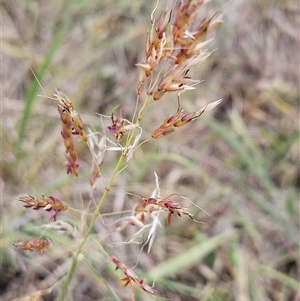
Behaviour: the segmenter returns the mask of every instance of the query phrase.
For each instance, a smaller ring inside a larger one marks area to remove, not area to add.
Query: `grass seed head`
[[[148,293],[152,295],[154,295],[154,291],[153,290],[150,286],[146,284],[144,280],[140,278],[126,265],[117,259],[116,256],[112,255],[109,255],[109,261],[111,261],[116,265],[116,269],[118,269],[122,270],[125,276],[120,278],[120,280],[125,282],[124,284],[125,288],[128,284],[134,283],[140,287],[142,289]]]
[[[61,135],[63,139],[66,151],[65,150],[66,159],[67,157],[66,168],[67,174],[73,174],[77,176],[79,175],[79,165],[77,162],[77,156],[75,150],[74,142],[73,137],[78,135],[83,141],[87,141],[87,136],[84,130],[84,126],[82,120],[80,116],[74,108],[73,104],[69,97],[60,90],[56,90],[56,92],[53,96],[58,100],[58,111],[61,117],[62,125]]]
[[[42,208],[43,209],[51,213],[50,220],[56,221],[56,215],[57,217],[58,212],[67,210],[68,206],[64,204],[59,200],[56,198],[52,196],[47,197],[43,196],[40,198],[36,198],[33,196],[28,195],[30,196],[23,196],[18,198],[18,201],[25,203],[24,207],[26,208],[30,208],[34,210],[38,210]]]
[[[180,109],[180,103],[178,99],[178,108],[176,113],[170,117],[169,117],[163,121],[161,125],[153,132],[152,137],[153,138],[159,138],[163,136],[167,135],[175,131],[176,128],[181,127],[189,123],[195,119],[199,117],[206,111],[208,111],[212,109],[216,106],[222,101],[218,100],[206,105],[206,106],[199,110],[194,112],[185,113],[183,112],[185,111]]]
[[[117,142],[121,142],[120,141],[124,135],[124,134],[129,132],[138,126],[137,124],[133,124],[127,120],[122,118],[117,117],[113,112],[111,116],[112,125],[105,127],[112,133],[114,133],[115,137]]]
[[[35,239],[28,241],[21,240],[14,244],[14,246],[20,250],[26,250],[40,252],[41,255],[43,255],[44,251],[44,249],[52,245],[52,241],[51,243],[50,239],[47,238],[45,239]]]

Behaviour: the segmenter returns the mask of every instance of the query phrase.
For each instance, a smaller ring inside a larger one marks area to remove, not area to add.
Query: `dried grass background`
[[[299,190],[300,184],[299,161],[299,2],[294,0],[235,0],[224,7],[223,22],[215,34],[211,49],[217,49],[206,62],[193,70],[193,77],[206,80],[194,90],[181,94],[182,104],[187,111],[196,110],[211,101],[222,98],[222,103],[212,112],[171,135],[145,144],[136,151],[128,168],[119,176],[104,206],[106,212],[133,209],[138,200],[124,192],[149,195],[155,187],[154,171],[158,174],[163,197],[175,192],[185,195],[207,211],[208,215],[196,208],[190,208],[196,219],[205,223],[197,224],[187,217],[174,217],[171,225],[161,228],[151,253],[141,252],[137,271],[151,284],[154,279],[159,300],[176,300],[299,301]],[[55,244],[43,257],[17,251],[11,244],[19,239],[41,235],[48,220],[48,214],[26,210],[16,200],[18,196],[28,194],[58,196],[73,207],[83,209],[89,197],[88,177],[91,171],[91,157],[86,147],[79,142],[77,147],[82,173],[78,180],[65,174],[63,148],[57,104],[50,100],[36,95],[43,93],[36,83],[31,70],[36,73],[49,96],[58,88],[72,98],[86,125],[96,131],[104,131],[103,124],[108,125],[110,120],[96,114],[110,115],[114,107],[120,104],[124,118],[130,118],[134,109],[138,72],[135,64],[143,58],[143,47],[154,1],[92,0],[12,1],[3,0],[1,4],[1,115],[2,123],[1,190],[2,197],[1,214],[2,233],[1,240],[1,300],[53,300],[56,294],[54,290],[34,299],[24,299],[51,286],[65,273],[86,219],[77,213],[61,213],[59,220],[66,222],[59,226],[64,234],[49,230],[47,234]],[[115,300],[107,292],[106,282],[122,301],[129,300],[131,291],[120,286],[112,266],[97,248],[97,244],[86,245],[85,257],[78,267],[67,300]],[[177,111],[177,97],[174,93],[150,107],[141,125],[145,135],[150,135],[168,113]],[[135,265],[141,245],[111,245],[110,251],[118,255],[130,266]],[[101,219],[95,226],[94,234],[99,240],[114,229],[115,217],[105,218],[106,229]],[[112,172],[117,154],[109,153],[102,168],[104,177]],[[106,241],[111,244],[123,241],[133,235],[129,232],[112,234]],[[223,5],[224,1],[211,1],[203,14]],[[136,300],[153,300],[143,292],[136,290]],[[161,1],[161,11],[166,3],[172,7],[172,1]],[[104,187],[98,187],[97,196],[101,196]]]

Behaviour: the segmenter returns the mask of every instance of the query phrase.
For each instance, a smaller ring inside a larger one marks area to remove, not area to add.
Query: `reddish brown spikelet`
[[[152,137],[153,138],[159,138],[163,136],[167,135],[175,131],[176,128],[181,127],[189,123],[195,119],[201,116],[205,111],[209,111],[221,102],[221,100],[217,100],[207,105],[198,111],[186,113],[184,113],[184,111],[180,109],[180,104],[178,100],[178,108],[176,113],[170,117],[169,117],[163,121],[159,128],[158,128],[153,132]]]
[[[152,135],[152,138],[159,138],[163,136],[167,135],[175,131],[175,127],[179,127],[185,125],[194,119],[195,117],[196,112],[189,113],[184,115],[184,111],[179,108],[178,108],[177,112],[173,115],[164,120],[160,126],[160,127],[155,130]],[[190,118],[188,117],[191,116]]]
[[[106,127],[110,132],[114,133],[117,142],[119,142],[121,140],[125,133],[126,133],[132,130],[137,127],[137,125],[131,123],[125,119],[117,117],[113,112],[111,116],[112,125]]]
[[[41,253],[41,255],[43,255],[44,249],[52,245],[52,242],[47,238],[45,239],[35,239],[28,241],[23,241],[21,240],[14,244],[14,246],[18,248],[19,250],[23,250],[36,251]]]
[[[144,224],[147,216],[146,215],[145,213],[150,214],[154,212],[159,210],[158,206],[154,203],[155,204],[148,202],[143,202],[143,204],[138,206],[135,208],[135,212],[137,212],[136,216],[135,217]]]
[[[182,2],[178,9],[174,24],[172,31],[174,41],[174,45],[180,45],[180,50],[177,55],[175,63],[177,64],[181,63],[187,59],[197,56],[201,55],[201,43],[207,34],[209,32],[215,29],[220,22],[216,18],[217,14],[212,15],[211,17],[205,18],[198,24],[193,32],[190,28],[195,27],[194,22],[204,1],[202,0],[197,0],[195,1],[186,1]]]
[[[70,151],[66,151],[65,155],[67,159],[66,165],[67,173],[68,174],[75,174],[77,177],[79,174],[79,164],[77,162],[77,156],[74,150],[68,150]]]
[[[60,90],[56,90],[56,94],[54,94],[54,98],[55,96],[59,102],[58,106],[60,107],[59,111],[60,111],[65,114],[61,118],[63,122],[64,123],[67,118],[70,118],[73,127],[72,134],[75,135],[79,135],[79,136],[83,141],[87,141],[87,137],[84,128],[82,120],[79,114],[74,108],[73,104],[69,97],[61,91]]]
[[[40,198],[36,198],[33,196],[28,195],[30,196],[23,196],[18,198],[18,201],[25,203],[24,207],[27,208],[31,208],[35,210],[38,210],[42,208],[47,211],[51,213],[50,220],[56,221],[56,215],[57,217],[58,212],[67,210],[68,206],[64,204],[59,200],[56,198],[52,196],[47,197],[43,196]]]
[[[62,124],[62,128],[61,135],[62,135],[66,151],[65,153],[67,160],[66,164],[67,174],[75,174],[77,177],[79,174],[79,165],[77,162],[77,156],[75,150],[73,138],[74,135],[78,135],[83,141],[87,141],[87,137],[84,128],[82,120],[80,116],[74,108],[72,102],[67,95],[63,93],[59,90],[56,90],[56,94],[53,95],[59,100],[58,107],[58,111],[61,117]]]
[[[180,204],[168,198],[164,198],[140,197],[141,201],[146,204],[149,204],[157,206],[156,212],[159,208],[161,208],[166,211],[168,211],[167,222],[170,226],[172,215],[175,213],[179,216],[183,215],[181,214],[189,216],[190,218],[194,220],[194,219],[191,213],[189,213],[187,209],[182,207]],[[141,212],[141,206],[137,207]],[[144,206],[145,210],[146,212],[147,208],[148,207]],[[151,210],[154,211],[154,209]]]
[[[27,208],[31,208],[35,210],[46,207],[48,204],[47,200],[43,197],[39,199],[38,199],[33,196],[29,195],[30,196],[22,196],[18,198],[18,201],[20,201],[25,203],[24,207]]]
[[[171,10],[165,10],[158,22],[157,26],[155,26],[155,21],[153,18],[151,21],[152,25],[150,31],[147,36],[146,40],[145,49],[145,58],[141,63],[136,64],[141,70],[140,84],[137,89],[137,94],[140,95],[144,88],[147,80],[153,73],[155,69],[159,64],[163,58],[167,56],[169,51],[167,45],[167,40],[166,33],[168,29],[170,23],[171,15]]]
[[[143,62],[136,65],[145,71],[145,76],[148,77],[152,74],[153,71],[160,62],[162,58],[166,55],[165,49],[166,43],[166,38],[165,33],[168,27],[170,22],[171,12],[170,10],[166,10],[161,17],[156,28],[155,28],[154,24],[154,20],[152,20],[152,26],[150,32],[147,37],[145,51],[146,56]]]
[[[150,286],[146,284],[144,280],[138,277],[130,268],[116,258],[117,257],[113,255],[109,255],[109,260],[113,262],[116,266],[116,269],[118,269],[122,270],[125,276],[120,278],[120,280],[124,282],[124,286],[128,286],[127,285],[132,283],[132,282],[136,284],[142,289],[146,292],[152,295],[154,295],[154,291],[153,290]]]

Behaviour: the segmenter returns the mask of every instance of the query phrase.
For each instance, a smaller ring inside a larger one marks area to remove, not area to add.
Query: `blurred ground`
[[[174,217],[171,225],[161,228],[152,251],[149,255],[146,249],[139,254],[140,246],[120,245],[107,247],[131,267],[140,255],[138,272],[151,282],[158,273],[162,277],[155,282],[155,288],[162,297],[175,301],[212,300],[296,301],[299,294],[299,192],[300,183],[299,162],[299,2],[292,0],[279,1],[237,0],[224,6],[223,21],[209,47],[216,50],[206,62],[192,71],[193,77],[206,80],[194,90],[181,95],[181,104],[188,112],[198,109],[210,101],[222,98],[222,104],[205,116],[165,138],[143,145],[136,153],[128,168],[118,177],[116,185],[105,206],[105,211],[132,209],[138,200],[125,195],[123,191],[144,195],[150,195],[155,186],[154,171],[158,174],[163,197],[175,192],[184,195],[203,208],[209,215],[183,201],[197,220],[201,220],[205,224],[197,224],[187,217]],[[52,231],[47,232],[55,245],[42,257],[16,250],[11,244],[18,240],[42,235],[49,217],[46,213],[26,210],[16,200],[19,195],[57,195],[73,208],[85,208],[89,195],[88,178],[91,166],[91,155],[83,144],[78,143],[78,154],[83,174],[77,181],[65,174],[63,147],[60,135],[60,124],[56,106],[52,100],[36,95],[44,93],[38,86],[31,70],[36,73],[47,95],[53,94],[55,88],[59,88],[72,98],[86,125],[96,131],[105,132],[99,114],[109,115],[117,105],[121,105],[123,117],[130,118],[134,109],[138,72],[135,64],[143,58],[143,47],[153,5],[152,1],[78,1],[7,1],[1,3],[1,64],[2,132],[1,180],[2,198],[1,279],[0,288],[3,301],[21,298],[52,286],[66,271],[71,253],[76,249],[76,237],[84,225],[81,215],[75,212],[61,214],[60,219],[73,226],[69,238]],[[80,263],[67,300],[113,300],[97,274],[101,274],[121,300],[130,300],[131,291],[119,285],[116,274],[92,242],[87,248],[86,258],[98,273]],[[168,114],[177,110],[176,94],[170,96],[151,107],[142,122],[145,137],[149,136]],[[95,227],[95,237],[101,239],[114,228],[114,217],[105,219],[106,230],[101,220]],[[110,154],[103,166],[104,184],[113,170],[116,154]],[[132,232],[113,234],[107,241],[112,244],[130,237]],[[203,15],[223,5],[223,1],[212,1],[204,10]],[[22,300],[53,300],[59,286],[39,299],[17,299]],[[148,295],[136,290],[136,300],[153,300]],[[99,188],[96,200],[104,190]],[[103,122],[109,125],[109,119],[104,117]]]

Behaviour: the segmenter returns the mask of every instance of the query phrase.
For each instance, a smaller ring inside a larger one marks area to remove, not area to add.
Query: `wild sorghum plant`
[[[65,150],[66,162],[66,173],[75,178],[82,172],[81,167],[78,162],[78,155],[76,151],[76,142],[78,138],[89,148],[93,162],[91,172],[87,180],[90,186],[90,199],[85,201],[90,203],[82,214],[86,217],[86,225],[73,253],[67,273],[59,279],[59,291],[57,300],[65,300],[72,279],[75,273],[78,262],[82,259],[85,247],[89,243],[92,236],[95,222],[102,219],[101,209],[108,198],[117,176],[123,173],[125,169],[133,158],[134,153],[143,143],[151,143],[151,139],[167,139],[166,136],[184,126],[192,126],[191,122],[195,120],[205,112],[212,109],[222,101],[220,100],[204,103],[203,107],[191,112],[185,112],[180,99],[180,94],[185,91],[195,89],[200,80],[191,78],[189,74],[190,69],[206,60],[212,52],[207,49],[208,42],[207,34],[215,30],[220,23],[219,13],[213,13],[201,19],[200,14],[206,1],[202,0],[186,0],[179,3],[176,0],[173,7],[164,11],[160,16],[156,16],[158,6],[163,4],[158,1],[150,17],[150,27],[147,33],[143,60],[136,63],[140,73],[136,89],[136,105],[130,121],[121,116],[121,110],[110,112],[110,125],[105,126],[96,132],[86,126],[80,116],[81,112],[77,112],[71,99],[60,90],[56,90],[51,99],[57,101],[57,107],[61,122],[61,135]],[[153,188],[153,192],[150,196],[141,191],[139,195],[129,194],[137,197],[137,204],[131,212],[123,217],[121,225],[115,227],[113,231],[118,232],[128,227],[135,227],[136,231],[131,240],[136,242],[136,238],[146,234],[149,251],[154,242],[155,236],[162,219],[167,221],[166,226],[171,224],[173,216],[183,217],[187,216],[191,222],[198,222],[193,216],[193,207],[198,206],[190,200],[191,208],[185,208],[179,201],[184,199],[188,200],[188,196],[181,196],[175,190],[170,196],[161,196],[158,177],[155,173],[156,183]],[[99,250],[107,260],[108,264],[112,264],[123,273],[121,280],[125,286],[136,286],[153,296],[159,293],[141,278],[115,255],[110,253],[111,248],[100,242]],[[143,119],[149,106],[153,106],[158,110],[167,93],[178,102],[177,111],[170,114],[156,128],[148,137],[143,134]],[[76,208],[72,208],[57,196],[47,196],[36,197],[30,195],[19,197],[19,201],[25,203],[24,207],[35,210],[43,209],[51,213],[50,220],[55,221],[60,218],[57,214],[61,211],[80,210]],[[117,150],[120,154],[111,175],[106,175],[109,179],[99,200],[95,198],[95,192],[99,181],[102,177],[102,167],[107,163],[108,151]],[[52,244],[45,234],[43,237],[27,241],[20,241],[13,244],[20,250],[38,251],[42,254]],[[131,300],[135,300],[134,293]]]

